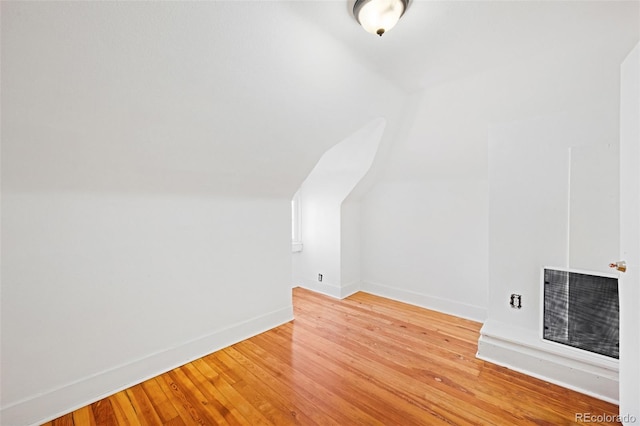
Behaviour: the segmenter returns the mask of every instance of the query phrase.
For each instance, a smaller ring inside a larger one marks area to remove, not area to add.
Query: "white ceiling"
[[[589,57],[615,63],[639,38],[639,2],[414,1],[400,23],[381,39],[363,31],[349,14],[347,1],[93,2],[2,2],[2,190],[60,190],[248,193],[291,195],[324,151],[377,117],[397,122],[409,94],[509,64],[535,64],[540,70],[550,67],[571,68],[570,77],[586,62],[571,59]]]
[[[345,2],[292,2],[288,5],[308,22],[326,31],[351,49],[354,55],[398,86],[410,91],[427,87],[440,82],[526,59],[532,56],[561,52],[565,55],[586,50],[610,49],[615,46],[626,54],[640,35],[640,2],[636,1],[481,1],[446,1],[414,0],[400,22],[391,32],[380,38],[364,32],[349,13]]]

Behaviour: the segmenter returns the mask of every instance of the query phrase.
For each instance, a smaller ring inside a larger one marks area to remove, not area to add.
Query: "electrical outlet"
[[[318,281],[321,282],[322,282],[323,278],[323,274],[318,274]]]
[[[522,307],[522,296],[518,294],[511,294],[510,299],[510,306],[515,309],[521,309]]]

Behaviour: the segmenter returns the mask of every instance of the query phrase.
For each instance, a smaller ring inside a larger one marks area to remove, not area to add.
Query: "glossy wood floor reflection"
[[[304,425],[562,425],[576,424],[576,413],[590,413],[595,416],[617,416],[617,406],[475,359],[480,324],[359,292],[341,302],[301,289],[294,289],[295,321],[212,354],[57,419],[47,425]]]

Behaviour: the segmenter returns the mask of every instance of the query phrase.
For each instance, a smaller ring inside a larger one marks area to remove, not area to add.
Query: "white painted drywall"
[[[489,137],[489,289],[488,319],[483,328],[478,355],[482,358],[612,401],[617,401],[617,368],[602,360],[606,368],[600,372],[587,371],[590,365],[599,365],[592,360],[584,368],[576,363],[574,375],[564,375],[563,366],[577,360],[578,355],[561,355],[568,358],[560,362],[550,360],[554,349],[540,339],[540,324],[541,301],[540,293],[541,271],[544,266],[573,267],[570,261],[570,242],[590,245],[573,250],[573,260],[585,270],[608,273],[608,263],[598,264],[592,262],[616,255],[618,242],[617,225],[618,205],[610,200],[597,208],[589,209],[585,193],[593,186],[593,196],[603,200],[602,182],[585,170],[594,167],[592,153],[600,151],[604,153],[616,152],[617,148],[609,149],[606,144],[617,147],[617,111],[605,109],[597,105],[577,107],[572,111],[492,127]],[[587,233],[577,225],[573,226],[574,236],[570,239],[570,219],[572,215],[583,222],[605,226],[611,221],[612,233]],[[522,310],[509,307],[509,296],[513,293],[522,295]],[[532,363],[521,357],[528,352],[548,363]],[[616,193],[617,183],[606,175],[603,180]],[[616,177],[616,163],[614,158],[606,169]],[[618,100],[618,94],[613,89],[603,101]],[[503,341],[501,351],[487,340]],[[576,184],[576,193],[572,201],[570,183]],[[511,343],[523,345],[514,349]],[[571,174],[573,164],[577,173]],[[577,154],[572,160],[572,150]]]
[[[371,191],[363,199],[362,249],[363,278],[370,291],[385,291],[384,295],[398,297],[410,302],[482,321],[489,302],[497,296],[490,291],[489,238],[496,239],[488,226],[490,211],[499,211],[488,194],[489,130],[493,124],[532,120],[538,116],[555,115],[598,102],[593,125],[583,130],[576,129],[574,137],[600,144],[615,144],[617,99],[614,93],[618,83],[614,58],[618,51],[597,47],[598,55],[589,50],[553,51],[534,57],[518,60],[462,78],[431,87],[416,95],[405,131],[395,142],[390,151],[387,167]],[[564,170],[560,187],[553,183],[551,192],[568,185],[568,170]],[[567,199],[564,208],[562,239],[567,240]],[[559,139],[564,147],[571,146],[550,128],[549,133],[554,142]],[[561,242],[551,250],[566,254],[566,243]],[[594,55],[603,61],[600,67],[592,67]],[[536,231],[523,229],[524,237],[533,238]],[[530,200],[541,193],[515,195]],[[521,152],[514,146],[515,155],[528,156],[527,148]],[[534,172],[543,174],[544,161]],[[573,139],[572,144],[580,145],[586,141]],[[517,185],[504,189],[516,191]],[[506,269],[515,268],[506,261]],[[542,155],[532,148],[534,155]]]
[[[377,185],[362,202],[362,248],[363,290],[445,312],[479,320],[483,319],[487,295],[486,280],[487,266],[486,231],[487,211],[486,182],[479,180],[443,180],[418,182],[391,182]]]
[[[340,257],[341,279],[341,285],[344,295],[353,293],[361,288],[361,204],[357,201],[344,201],[341,206],[341,210],[340,232],[341,238]]]
[[[298,192],[300,200],[301,227],[303,238],[303,251],[293,253],[293,285],[316,289],[316,285],[326,289],[324,292],[337,296],[340,286],[340,220],[339,200],[326,193],[322,194],[311,186],[309,190],[311,195],[307,197],[307,189],[303,185]],[[322,274],[322,282],[319,281],[318,274]]]
[[[630,36],[615,43],[594,45],[595,51],[577,49],[567,53],[565,59],[556,58],[561,67],[553,66],[543,55],[539,64],[530,64],[531,92],[526,94],[527,87],[514,101],[514,111],[527,105],[527,110],[511,116],[508,112],[489,121],[489,164],[489,301],[486,320],[482,329],[478,357],[614,402],[618,399],[618,362],[592,358],[583,363],[578,352],[560,355],[540,338],[540,273],[543,266],[569,267],[575,265],[587,270],[607,273],[608,258],[617,252],[618,237],[616,232],[618,207],[614,197],[617,191],[615,154],[618,148],[619,124],[619,65],[631,46],[637,43],[638,34],[637,26],[628,28]],[[522,310],[508,307],[511,293],[522,294]],[[607,171],[600,178],[589,171],[595,166]],[[590,209],[590,196],[606,202]],[[590,226],[608,227],[611,233],[589,230]],[[614,196],[609,197],[604,187],[609,187]],[[604,155],[598,165],[597,151]],[[545,93],[541,99],[536,94],[539,90]],[[568,365],[574,374],[565,374]],[[505,76],[506,88],[511,77]],[[571,200],[572,186],[576,192]],[[547,63],[544,69],[538,66]]]
[[[489,317],[513,325],[519,325],[533,331],[539,328],[539,297],[540,269],[545,266],[574,267],[569,261],[569,219],[571,168],[571,146],[579,146],[586,157],[588,145],[599,146],[604,143],[617,147],[617,112],[595,107],[591,110],[577,111],[495,126],[491,129],[489,151],[489,264],[490,294]],[[612,231],[590,236],[574,235],[574,241],[590,244],[591,249],[581,248],[585,259],[578,259],[579,249],[575,250],[576,261],[585,270],[608,272],[608,263],[592,263],[592,258],[606,259],[616,254],[618,241],[616,217],[620,208],[613,202],[608,202],[599,209],[587,209],[575,202],[573,214],[588,222],[605,227],[612,216]],[[576,197],[584,199],[590,183],[594,185],[594,177],[580,168],[594,166],[590,163],[582,165],[577,162],[575,167],[579,173],[573,176],[578,193]],[[512,292],[523,295],[523,309],[512,310],[507,303]],[[613,192],[617,192],[618,184],[607,175],[605,181]],[[617,174],[614,167],[608,167],[609,173]],[[602,193],[600,181],[594,188]],[[615,91],[608,96],[617,99]],[[599,151],[608,150],[605,145]]]
[[[544,266],[568,267],[568,243],[569,169],[570,160],[567,139],[574,139],[565,133],[573,126],[567,121],[560,118],[505,125],[498,129],[494,128],[490,134],[489,163],[489,267],[490,292],[489,318],[538,331],[540,270]],[[523,307],[519,310],[511,309],[508,304],[510,293],[522,294]]]
[[[618,238],[612,237],[619,228],[619,209],[611,207],[619,205],[619,153],[618,144],[573,146],[570,150],[569,240],[569,257],[568,264],[574,269],[606,271],[611,260],[610,256],[618,251]]]
[[[374,293],[481,321],[485,318],[488,289],[487,267],[488,209],[487,186],[487,125],[497,114],[525,114],[531,107],[526,104],[515,104],[506,112],[503,93],[506,84],[516,93],[530,89],[521,85],[517,73],[510,69],[490,74],[480,74],[431,88],[413,96],[412,110],[408,110],[406,127],[391,148],[387,168],[362,202],[362,260],[363,288]]]
[[[228,335],[226,331],[251,322],[256,333],[292,319],[290,290],[287,284],[290,267],[289,204],[287,199],[231,199],[206,197],[101,195],[72,193],[8,193],[3,190],[2,275],[2,361],[3,424],[24,424],[43,419],[37,415],[52,415],[153,375],[246,337],[243,328]],[[90,385],[86,394],[69,396],[65,389],[80,382]],[[58,411],[41,413],[39,404],[44,400]],[[127,369],[141,360],[146,360],[133,373]],[[120,374],[119,370],[128,371],[114,380],[108,374]],[[189,346],[199,340],[198,348]]]
[[[348,291],[355,290],[359,287],[359,231],[357,202],[351,201],[344,203],[347,197],[369,169],[374,159],[386,125],[386,120],[381,118],[373,120],[326,152],[302,184],[298,192],[300,200],[301,227],[303,250],[293,254],[293,283],[337,297],[345,297]],[[323,274],[322,282],[319,281],[318,274]]]

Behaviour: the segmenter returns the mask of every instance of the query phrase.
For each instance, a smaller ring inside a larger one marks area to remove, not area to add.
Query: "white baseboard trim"
[[[290,306],[285,308],[236,324],[187,342],[179,346],[170,348],[96,374],[77,381],[6,406],[0,409],[0,423],[4,426],[16,426],[39,425],[125,389],[209,354],[293,320],[293,308]]]
[[[338,299],[343,299],[359,291],[360,291],[360,282],[356,281],[341,287],[327,283],[323,283],[306,280],[305,282],[299,285],[299,287],[332,297]]]
[[[377,283],[362,281],[361,290],[378,296],[384,297],[428,309],[480,322],[484,321],[486,317],[486,309],[481,307],[462,303],[454,301],[431,296],[407,290],[390,287]]]
[[[493,320],[489,320],[483,325],[478,345],[478,358],[581,393],[616,404],[619,399],[619,377],[617,360],[573,348],[546,342],[534,332],[516,327]]]
[[[341,287],[332,284],[321,282],[317,282],[310,280],[306,280],[301,284],[299,285],[300,287],[338,299],[342,299],[341,292]]]
[[[361,285],[359,281],[354,281],[354,282],[347,284],[343,285],[340,290],[340,298],[343,299],[350,296],[355,293],[361,290]]]

